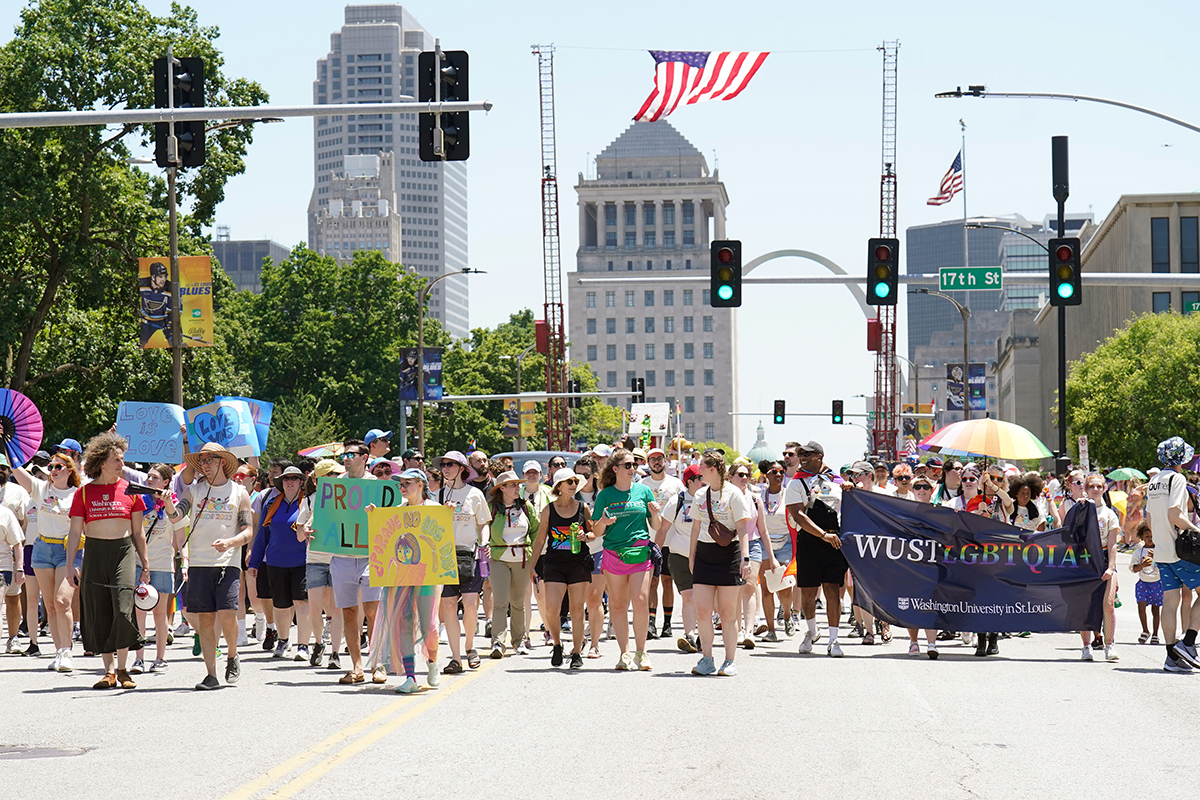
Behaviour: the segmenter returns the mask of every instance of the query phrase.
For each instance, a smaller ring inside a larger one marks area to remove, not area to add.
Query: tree
[[[1146,467],[1154,462],[1157,443],[1176,434],[1195,445],[1200,439],[1200,402],[1195,393],[1200,381],[1200,315],[1182,316],[1173,312],[1144,315],[1135,319],[1085,357],[1071,364],[1067,382],[1067,422],[1073,436],[1087,435],[1091,460],[1095,463]]]
[[[342,441],[346,434],[346,430],[335,413],[327,408],[322,408],[320,402],[310,394],[305,393],[282,400],[274,409],[266,452],[263,459],[285,458],[294,460],[301,449],[329,442]]]
[[[0,349],[8,352],[3,378],[8,387],[21,390],[67,372],[86,378],[111,365],[107,362],[122,345],[99,338],[81,351],[82,362],[56,358],[53,349],[39,348],[48,361],[34,360],[47,324],[63,326],[86,337],[96,332],[137,342],[136,324],[112,331],[101,312],[98,328],[79,316],[134,302],[138,256],[166,253],[166,199],[163,181],[136,170],[128,162],[131,140],[149,141],[153,126],[131,124],[118,127],[89,126],[0,130],[0,302],[7,312],[0,318]],[[0,110],[29,112],[153,107],[152,63],[172,42],[177,55],[203,56],[206,67],[206,97],[209,105],[258,105],[268,97],[256,83],[225,77],[216,44],[218,29],[200,26],[193,10],[175,5],[168,16],[154,16],[134,0],[39,0],[24,10],[14,38],[0,49]],[[244,171],[243,155],[252,135],[250,126],[237,126],[208,136],[206,164],[179,182],[180,199],[193,205],[183,224],[194,234],[211,221],[227,179]],[[143,354],[147,365],[155,365],[160,354]]]

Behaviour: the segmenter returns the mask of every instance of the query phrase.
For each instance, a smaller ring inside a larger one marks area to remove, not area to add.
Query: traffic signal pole
[[[175,133],[175,119],[168,119],[167,155],[170,165],[166,168],[168,191],[169,251],[171,295],[170,317],[172,364],[172,390],[173,404],[183,407],[181,301],[178,243],[178,220],[176,184],[179,160],[178,143]],[[176,60],[173,56],[172,47],[168,42],[166,55],[168,111],[174,110]]]
[[[1066,403],[1066,309],[1061,304],[1058,309],[1057,361],[1058,373],[1058,452],[1055,466],[1056,472],[1061,473],[1067,460]],[[1065,237],[1065,202],[1069,195],[1068,166],[1068,137],[1055,135],[1052,139],[1052,191],[1057,204],[1057,226],[1059,239]]]

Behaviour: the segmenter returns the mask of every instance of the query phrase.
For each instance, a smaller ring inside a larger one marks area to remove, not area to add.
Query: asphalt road
[[[738,653],[739,676],[698,678],[689,673],[697,657],[676,652],[673,642],[651,642],[652,673],[615,672],[616,643],[602,643],[603,658],[574,673],[549,667],[550,648],[483,664],[478,671],[443,677],[441,689],[403,697],[388,686],[339,687],[336,673],[270,657],[257,646],[245,651],[239,684],[204,694],[191,689],[204,670],[182,639],[169,649],[167,674],[139,676],[137,690],[92,691],[100,660],[76,657],[74,674],[48,673],[49,657],[0,656],[0,698],[9,720],[0,736],[0,775],[10,796],[30,799],[93,795],[201,798],[324,797],[673,797],[978,797],[1154,797],[1186,791],[1195,753],[1191,714],[1200,710],[1200,676],[1164,673],[1162,647],[1140,646],[1131,574],[1124,570],[1117,633],[1121,661],[1082,663],[1076,634],[1040,634],[1001,642],[1001,656],[979,659],[961,643],[943,643],[939,660],[908,655],[903,631],[891,643],[868,646],[843,638],[845,658],[797,654],[798,638]]]

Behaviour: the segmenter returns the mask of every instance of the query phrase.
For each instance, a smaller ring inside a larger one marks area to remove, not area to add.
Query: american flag
[[[960,150],[953,162],[950,169],[942,179],[938,194],[927,201],[927,205],[941,205],[950,201],[956,193],[962,190],[964,178],[961,151]]]
[[[713,53],[702,51],[649,51],[656,63],[655,87],[633,119],[637,121],[655,121],[671,113],[682,103],[690,104],[710,100],[728,100],[737,96],[747,85],[767,56],[768,52],[727,52]]]

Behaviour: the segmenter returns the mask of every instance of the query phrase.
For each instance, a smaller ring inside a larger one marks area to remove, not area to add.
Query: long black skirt
[[[97,539],[88,537],[84,551],[80,590],[81,616],[81,632],[85,650],[96,653],[114,653],[120,649],[140,649],[145,642],[137,627],[134,615],[134,592],[137,581],[137,569],[135,549],[131,537],[114,540]]]

